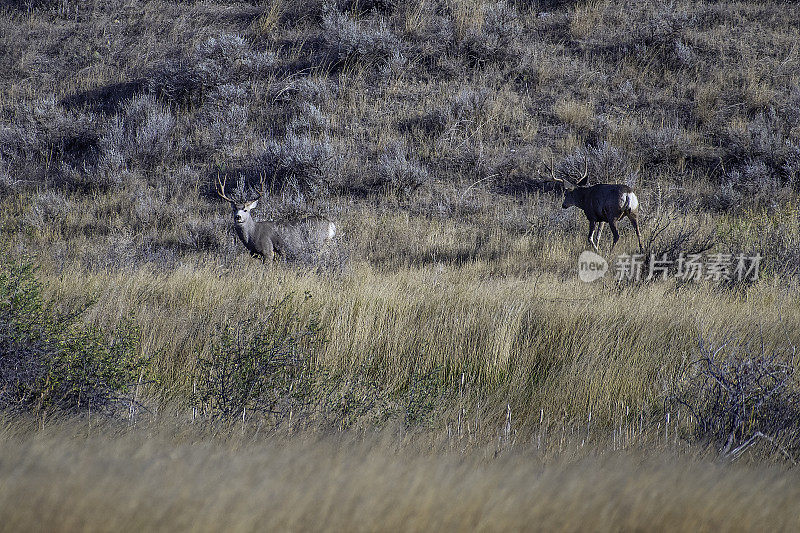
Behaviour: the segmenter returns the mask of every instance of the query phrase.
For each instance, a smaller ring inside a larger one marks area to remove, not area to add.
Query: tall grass
[[[121,531],[158,530],[352,530],[399,529],[412,531],[481,529],[502,531],[535,529],[582,530],[590,523],[593,530],[662,529],[689,531],[719,528],[741,530],[793,530],[800,519],[796,505],[799,486],[796,473],[765,467],[758,469],[717,464],[693,458],[679,460],[585,455],[556,462],[541,462],[533,454],[519,453],[492,459],[478,452],[465,455],[419,452],[412,443],[399,452],[392,440],[300,439],[251,442],[236,436],[212,443],[195,432],[177,432],[161,429],[117,435],[111,427],[102,431],[108,436],[85,436],[86,423],[32,434],[4,428],[0,453],[0,531],[17,531],[38,528],[76,531],[116,529]]]
[[[302,316],[318,312],[327,341],[317,357],[317,363],[343,376],[369,368],[385,386],[394,389],[404,386],[415,373],[437,372],[444,385],[454,391],[462,376],[499,405],[511,402],[522,416],[533,416],[541,411],[580,414],[592,411],[597,420],[610,420],[620,405],[642,410],[663,400],[664,382],[671,382],[697,350],[699,339],[710,337],[759,338],[768,346],[796,345],[800,311],[790,292],[767,280],[743,294],[721,290],[713,286],[678,287],[668,282],[619,289],[614,283],[587,285],[575,279],[559,279],[549,274],[519,280],[483,279],[480,262],[456,268],[420,267],[386,273],[358,263],[348,272],[334,276],[285,267],[268,269],[248,259],[232,265],[180,266],[168,272],[145,267],[113,273],[88,273],[69,269],[45,278],[47,288],[64,301],[89,296],[94,302],[88,317],[105,327],[131,315],[144,333],[142,351],[152,355],[154,371],[169,392],[187,391],[193,377],[192,368],[198,357],[207,355],[216,330],[226,323],[258,318],[287,294],[310,295],[310,299],[296,298]]]

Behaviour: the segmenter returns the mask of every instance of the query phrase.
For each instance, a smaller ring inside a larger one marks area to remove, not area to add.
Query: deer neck
[[[247,244],[250,243],[252,237],[255,229],[255,223],[252,218],[248,218],[242,223],[235,223],[235,229],[237,234],[243,242]]]
[[[580,187],[575,189],[574,194],[575,198],[580,202],[584,202],[587,197],[587,192],[588,188],[584,187]]]

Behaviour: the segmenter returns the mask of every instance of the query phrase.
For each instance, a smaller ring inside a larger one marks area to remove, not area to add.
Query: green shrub
[[[356,426],[377,428],[390,419],[402,420],[408,427],[429,423],[443,393],[438,370],[424,374],[415,370],[405,386],[395,389],[386,386],[381,375],[385,370],[365,361],[344,372],[335,372],[316,361],[315,356],[325,342],[323,330],[314,313],[307,317],[302,315],[291,294],[268,309],[262,318],[224,325],[220,328],[210,356],[199,358],[192,403],[201,417],[224,423],[241,420],[257,420],[275,428],[287,424],[293,428],[305,426],[342,430]]]
[[[83,325],[79,320],[80,312],[64,315],[56,312],[42,297],[41,287],[34,274],[35,270],[32,265],[13,261],[0,257],[0,408],[38,411],[56,409],[77,412],[85,409],[111,411],[115,405],[129,401],[125,396],[130,386],[141,374],[147,361],[138,354],[139,333],[130,322],[124,322],[109,335],[98,328]]]
[[[291,412],[307,411],[312,398],[309,388],[313,386],[312,359],[315,349],[322,341],[320,329],[314,316],[307,320],[302,319],[291,305],[292,297],[288,296],[267,310],[266,317],[224,325],[218,333],[218,338],[209,356],[200,358],[198,362],[199,374],[196,382],[193,401],[203,414],[215,419],[239,417],[248,412],[279,418]]]

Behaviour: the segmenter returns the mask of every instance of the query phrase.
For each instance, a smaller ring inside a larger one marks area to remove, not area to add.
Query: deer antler
[[[545,167],[550,171],[552,181],[563,184],[568,183],[574,186],[582,185],[587,178],[588,174],[588,156],[585,159],[584,171],[580,178],[576,181],[571,180],[566,178],[557,178],[555,175],[554,167],[551,166],[544,163]],[[551,156],[551,165],[553,162]]]
[[[262,198],[263,197],[265,192],[264,173],[262,171],[260,174],[260,188],[258,194],[258,199]]]
[[[224,190],[227,179],[227,175],[224,180],[220,180],[220,176],[218,172],[216,180],[217,184],[216,191],[219,196],[223,199],[231,203],[236,203],[224,194]]]
[[[555,174],[554,167],[555,166],[551,166],[553,163],[553,158],[551,155],[551,165],[549,165],[545,162],[543,162],[544,165],[548,170],[551,175],[551,180],[557,183],[564,183],[564,179],[557,178]]]
[[[553,159],[551,156],[551,165],[547,165],[547,163],[544,163],[545,167],[548,169],[551,175],[551,181],[562,184],[566,187],[577,187],[576,182],[574,182],[570,179],[566,178],[556,178],[554,166],[550,166],[553,164]]]
[[[576,185],[585,185],[588,175],[588,156],[589,155],[585,156],[585,162],[584,169],[583,173],[581,177],[576,183]]]

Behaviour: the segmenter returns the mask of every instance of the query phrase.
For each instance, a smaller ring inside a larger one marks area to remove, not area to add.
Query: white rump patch
[[[632,211],[638,209],[639,204],[638,199],[635,194],[631,192],[632,193],[627,193],[627,200],[628,208]]]
[[[328,234],[328,238],[329,240],[334,238],[336,234],[336,227],[334,223],[330,221],[329,225]]]

